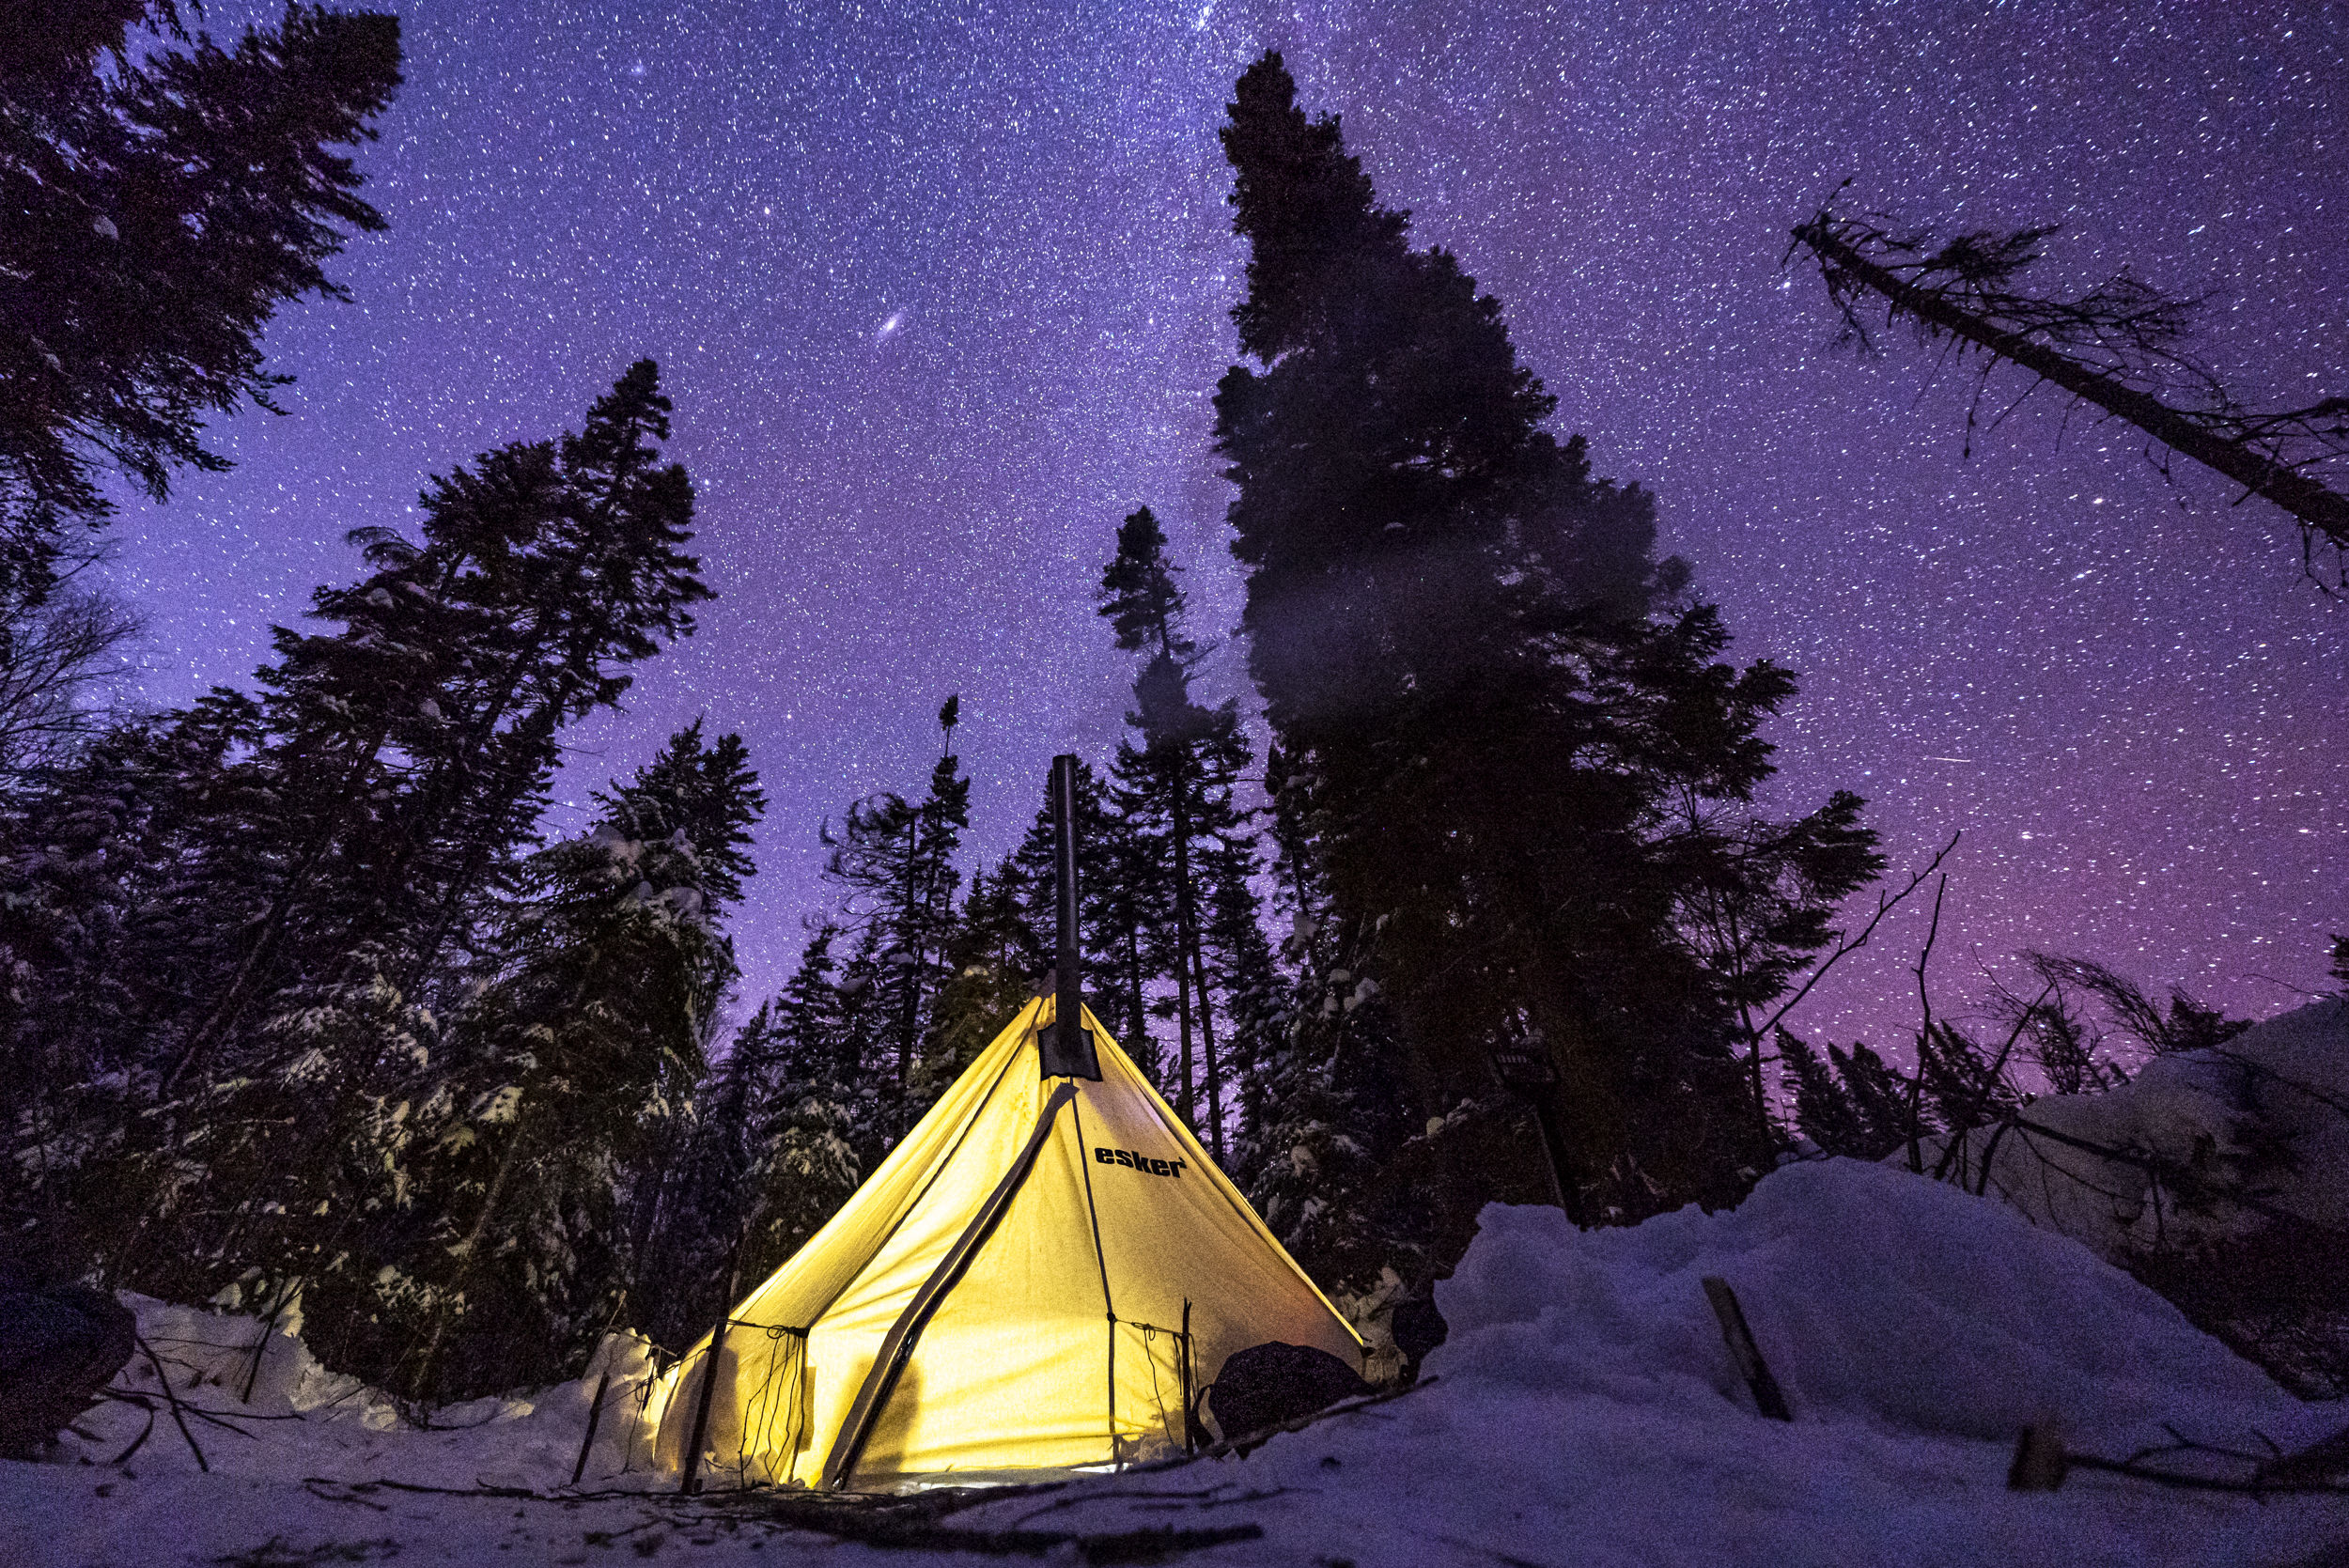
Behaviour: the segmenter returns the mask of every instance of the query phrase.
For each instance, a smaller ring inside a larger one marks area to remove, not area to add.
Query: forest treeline
[[[621,703],[635,669],[689,635],[708,589],[692,546],[693,482],[663,451],[673,408],[643,361],[560,432],[475,456],[429,482],[416,531],[360,526],[350,580],[320,590],[249,685],[154,714],[56,707],[57,681],[1,683],[0,939],[0,1221],[10,1251],[57,1272],[299,1321],[326,1361],[422,1401],[570,1376],[604,1331],[630,1326],[677,1349],[820,1226],[1042,981],[1052,934],[1046,814],[1019,846],[973,846],[952,696],[929,778],[848,803],[821,831],[832,899],[778,995],[743,998],[730,930],[766,800],[741,737],[701,719],[598,793],[585,831],[552,835],[543,820],[568,726]],[[1543,428],[1555,404],[1516,355],[1498,303],[1377,199],[1333,117],[1308,117],[1277,54],[1241,76],[1222,135],[1248,269],[1234,365],[1214,400],[1265,747],[1236,702],[1202,703],[1191,685],[1206,648],[1154,513],[1100,520],[1099,632],[1131,661],[1128,735],[1081,784],[1087,1000],[1317,1280],[1353,1302],[1421,1292],[1458,1256],[1486,1201],[1550,1201],[1542,1141],[1489,1068],[1504,1048],[1551,1063],[1572,1201],[1601,1222],[1736,1200],[1807,1131],[1857,1154],[1883,1141],[1899,1077],[1864,1047],[1824,1059],[1773,1028],[1773,1008],[1840,939],[1835,910],[1882,869],[1855,795],[1782,820],[1754,804],[1775,765],[1761,729],[1795,694],[1787,671],[1727,661],[1728,631],[1680,561],[1657,556],[1654,499]],[[299,7],[228,50],[183,34],[169,0],[115,0],[0,51],[5,197],[29,217],[0,271],[0,305],[22,333],[0,374],[5,658],[12,672],[89,619],[73,577],[111,466],[163,495],[174,468],[220,466],[196,442],[199,417],[269,396],[255,335],[278,303],[334,289],[319,268],[350,236],[381,225],[340,147],[368,138],[399,79],[396,24]],[[1952,1124],[1973,1101],[1960,1064],[1907,1110]],[[1792,1064],[1798,1127],[1779,1102],[1779,1056]]]

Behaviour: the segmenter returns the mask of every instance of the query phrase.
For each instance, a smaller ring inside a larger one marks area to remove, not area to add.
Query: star
[[[1265,47],[1283,50],[1311,110],[1335,112],[1379,194],[1497,297],[1521,357],[1560,400],[1553,429],[1588,434],[1595,473],[1654,491],[1666,550],[1688,557],[1748,661],[1770,657],[1798,673],[1764,807],[1782,818],[1858,788],[1898,879],[1961,828],[1933,971],[1937,1016],[1963,1015],[1997,974],[2025,947],[2077,954],[2249,1016],[2324,986],[2326,934],[2349,925],[2349,733],[2334,720],[2349,613],[2304,586],[2289,526],[2196,474],[2158,474],[2131,436],[2036,396],[1965,452],[1969,383],[1891,334],[1874,359],[1840,349],[1817,278],[1779,267],[1787,228],[1851,175],[1853,201],[1951,230],[2062,221],[2043,264],[2051,286],[2086,286],[2123,268],[2178,293],[2213,295],[2194,345],[2262,401],[2329,373],[2349,328],[2342,77],[2321,5],[2078,9],[1731,4],[1560,8],[1538,0],[1387,8],[1249,3],[1074,8],[1047,24],[989,8],[942,30],[921,7],[730,7],[688,53],[660,54],[675,27],[610,0],[449,0],[411,24],[406,87],[360,163],[391,225],[328,265],[354,300],[281,314],[266,343],[291,414],[217,421],[209,435],[239,467],[180,479],[167,506],[127,501],[113,575],[151,615],[147,701],[175,705],[250,675],[316,586],[357,576],[351,526],[407,524],[425,479],[503,442],[554,436],[638,355],[656,356],[676,406],[674,451],[700,487],[696,550],[720,594],[693,639],[638,667],[625,709],[579,725],[557,799],[583,800],[697,714],[747,738],[771,801],[736,935],[746,1006],[780,989],[826,888],[817,826],[864,792],[925,787],[943,694],[963,693],[974,860],[1006,854],[1036,811],[1052,753],[1109,759],[1133,678],[1090,606],[1119,518],[1146,500],[1165,522],[1202,628],[1224,634],[1201,694],[1251,700],[1208,396],[1237,351],[1227,313],[1243,277],[1215,133],[1237,72]],[[1900,1043],[1916,1025],[1914,964],[1928,910],[1906,908],[1787,1020],[1807,1037]],[[213,0],[202,21],[219,36],[277,14],[275,0]]]

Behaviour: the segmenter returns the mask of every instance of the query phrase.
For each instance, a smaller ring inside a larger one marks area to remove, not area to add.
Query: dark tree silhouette
[[[1449,1193],[1446,1249],[1462,1237],[1517,1117],[1493,1094],[1486,1053],[1499,1047],[1547,1053],[1558,1072],[1555,1100],[1592,1212],[1634,1217],[1695,1198],[1730,1203],[1766,1163],[1769,1144],[1735,1056],[1739,1006],[1755,1007],[1834,934],[1824,913],[1876,867],[1851,799],[1790,830],[1753,821],[1753,793],[1775,769],[1760,726],[1793,695],[1793,675],[1766,662],[1733,667],[1719,613],[1690,599],[1686,564],[1657,557],[1654,498],[1594,475],[1586,442],[1544,429],[1555,401],[1517,356],[1501,307],[1447,252],[1410,246],[1407,215],[1383,208],[1332,116],[1308,116],[1277,54],[1242,74],[1221,136],[1236,175],[1234,227],[1250,244],[1247,296],[1233,312],[1244,355],[1218,386],[1216,443],[1238,489],[1228,514],[1246,577],[1250,666],[1282,752],[1310,802],[1311,843],[1346,952],[1345,992],[1318,999],[1332,1017],[1392,1011],[1407,1081],[1375,1086],[1409,1110],[1400,1127],[1459,1126],[1418,1189]]]
[[[1177,1110],[1206,1139],[1219,1163],[1224,1158],[1226,1066],[1218,1052],[1215,987],[1211,986],[1201,898],[1253,902],[1244,887],[1253,861],[1232,850],[1243,822],[1232,800],[1234,784],[1252,755],[1233,701],[1209,709],[1192,700],[1190,675],[1202,653],[1185,631],[1186,601],[1156,516],[1144,505],[1125,519],[1099,589],[1099,613],[1112,622],[1120,649],[1145,655],[1133,687],[1136,706],[1126,717],[1142,738],[1140,747],[1122,740],[1113,771],[1123,831],[1140,852],[1128,869],[1142,872],[1173,925],[1159,932],[1159,970],[1174,979],[1178,1034],[1174,1085]],[[1210,869],[1225,873],[1219,881],[1208,881]]]
[[[226,468],[197,438],[203,416],[269,400],[288,378],[263,370],[259,334],[276,306],[308,295],[346,297],[320,268],[352,232],[381,229],[385,221],[355,193],[363,180],[350,158],[328,149],[366,141],[400,81],[398,21],[390,15],[339,13],[294,4],[276,26],[248,29],[230,49],[185,31],[173,0],[40,0],[10,8],[0,34],[0,588],[39,597],[60,529],[108,514],[96,469],[108,462],[161,500],[174,467]]]

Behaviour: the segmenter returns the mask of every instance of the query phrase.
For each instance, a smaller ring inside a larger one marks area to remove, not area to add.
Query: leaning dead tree
[[[2330,483],[2333,466],[2349,460],[2349,397],[2334,396],[2302,407],[2262,411],[2247,405],[2182,349],[2197,302],[2165,294],[2124,272],[2073,299],[2023,293],[2015,281],[2036,259],[2054,226],[1966,233],[1937,244],[1928,232],[1895,233],[1873,218],[1851,217],[1824,208],[1793,229],[1787,258],[1803,250],[1815,259],[1849,342],[1873,347],[1871,318],[1881,303],[1885,324],[1906,322],[1925,343],[1945,342],[1961,357],[1979,356],[1983,378],[1968,415],[1968,451],[1990,370],[2009,363],[2035,378],[2007,411],[2045,383],[2144,431],[2155,451],[2181,453],[2241,487],[2239,501],[2259,496],[2288,511],[2300,529],[2305,570],[2329,594],[2349,589],[2349,496]],[[2318,552],[2333,551],[2333,582],[2318,574]]]

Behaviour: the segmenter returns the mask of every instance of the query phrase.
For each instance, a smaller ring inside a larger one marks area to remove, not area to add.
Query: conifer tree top
[[[1346,152],[1336,115],[1309,120],[1296,101],[1296,85],[1278,52],[1268,52],[1240,77],[1220,140],[1238,175],[1229,202],[1237,209],[1234,230],[1252,242],[1247,296],[1233,311],[1244,352],[1268,363],[1304,341],[1330,256],[1340,254],[1405,256],[1408,214],[1380,208],[1359,159]]]
[[[1174,578],[1177,569],[1166,556],[1166,535],[1149,507],[1145,505],[1125,518],[1117,533],[1117,553],[1105,570],[1098,593],[1100,615],[1110,620],[1120,650],[1138,651],[1156,644],[1154,652],[1176,660],[1189,659],[1196,645],[1180,631],[1186,598]]]

